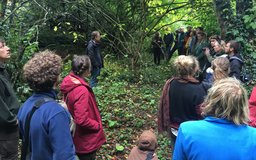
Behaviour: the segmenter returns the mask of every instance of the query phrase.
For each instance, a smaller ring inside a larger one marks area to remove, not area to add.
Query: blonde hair
[[[245,90],[237,79],[231,78],[225,78],[215,82],[212,88],[210,88],[207,96],[204,102],[203,115],[206,116],[213,116],[219,118],[223,118],[228,120],[231,121],[237,125],[247,124],[249,120],[248,115],[249,111],[248,106],[248,99],[246,90]]]
[[[230,63],[228,59],[229,58],[223,57],[219,57],[215,58],[212,62],[212,68],[214,72],[213,75],[214,81],[222,79],[229,77],[230,67]]]
[[[215,44],[216,45],[218,45],[221,49],[223,52],[225,49],[226,44],[225,41],[221,40],[217,41],[219,40],[217,40]]]
[[[179,76],[181,77],[194,76],[199,69],[199,63],[197,59],[193,56],[189,56],[181,55],[182,56],[178,56],[175,60],[174,65],[177,71]]]

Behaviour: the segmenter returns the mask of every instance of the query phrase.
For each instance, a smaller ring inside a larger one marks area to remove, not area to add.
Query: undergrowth
[[[101,75],[99,78],[99,85],[93,89],[97,99],[101,114],[105,133],[107,137],[107,142],[99,151],[97,159],[118,160],[122,160],[127,158],[133,146],[135,146],[138,139],[143,130],[153,129],[157,135],[157,113],[159,100],[162,88],[165,82],[172,74],[172,69],[170,64],[162,64],[161,66],[157,66],[151,63],[149,64],[143,64],[138,68],[133,71],[127,66],[122,64],[122,62],[114,62],[109,59],[105,61],[105,67],[102,71]],[[170,159],[171,155],[170,142],[167,136],[158,135],[158,142],[159,146],[157,150],[157,154],[160,160],[166,160]]]

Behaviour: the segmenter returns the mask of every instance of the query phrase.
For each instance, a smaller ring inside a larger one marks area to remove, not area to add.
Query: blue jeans
[[[97,78],[100,74],[100,70],[102,69],[99,68],[93,68],[91,72],[90,87],[92,88],[96,86],[98,82]]]

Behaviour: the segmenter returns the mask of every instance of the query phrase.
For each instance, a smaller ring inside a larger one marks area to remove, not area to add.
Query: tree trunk
[[[13,12],[16,6],[16,0],[13,0],[11,6],[11,12]],[[13,13],[10,17],[9,21],[11,25],[13,22],[13,18],[14,14]]]
[[[236,14],[238,17],[243,16],[247,13],[247,9],[249,9],[253,7],[253,3],[252,0],[236,0]]]
[[[232,24],[234,17],[232,13],[232,9],[231,7],[230,0],[213,0],[213,2],[215,6],[215,11],[217,18],[219,24],[221,29],[221,36],[222,38],[226,38],[226,34],[228,29],[229,29],[229,25],[227,24]]]
[[[1,4],[0,16],[1,20],[5,15],[5,12],[7,4],[7,0],[3,0]]]

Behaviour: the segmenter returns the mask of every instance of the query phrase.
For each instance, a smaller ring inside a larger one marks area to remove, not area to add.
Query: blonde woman
[[[239,81],[233,78],[225,78],[214,83],[213,87],[209,89],[209,92],[204,102],[205,106],[203,109],[204,120],[185,122],[180,125],[173,156],[173,160],[189,160],[193,159],[202,160],[208,159],[217,160],[232,160],[230,159],[242,160],[246,159],[251,160],[255,159],[256,143],[256,129],[248,126],[247,124],[249,120],[248,113],[248,108],[247,91],[242,86]]]
[[[178,74],[178,76],[170,79],[165,84],[160,101],[158,117],[158,132],[169,131],[173,143],[176,137],[175,136],[175,132],[179,127],[180,123],[191,120],[196,120],[201,119],[200,105],[203,101],[203,100],[207,93],[207,90],[209,87],[198,81],[195,77],[199,69],[199,64],[196,58],[192,56],[186,56],[182,55],[177,57],[174,63]]]
[[[211,67],[206,70],[207,74],[206,73],[206,77],[204,81],[209,83],[211,84],[215,81],[225,78],[229,77],[230,67],[230,63],[228,59],[229,58],[223,57],[219,57],[215,58],[212,62],[212,63]]]

